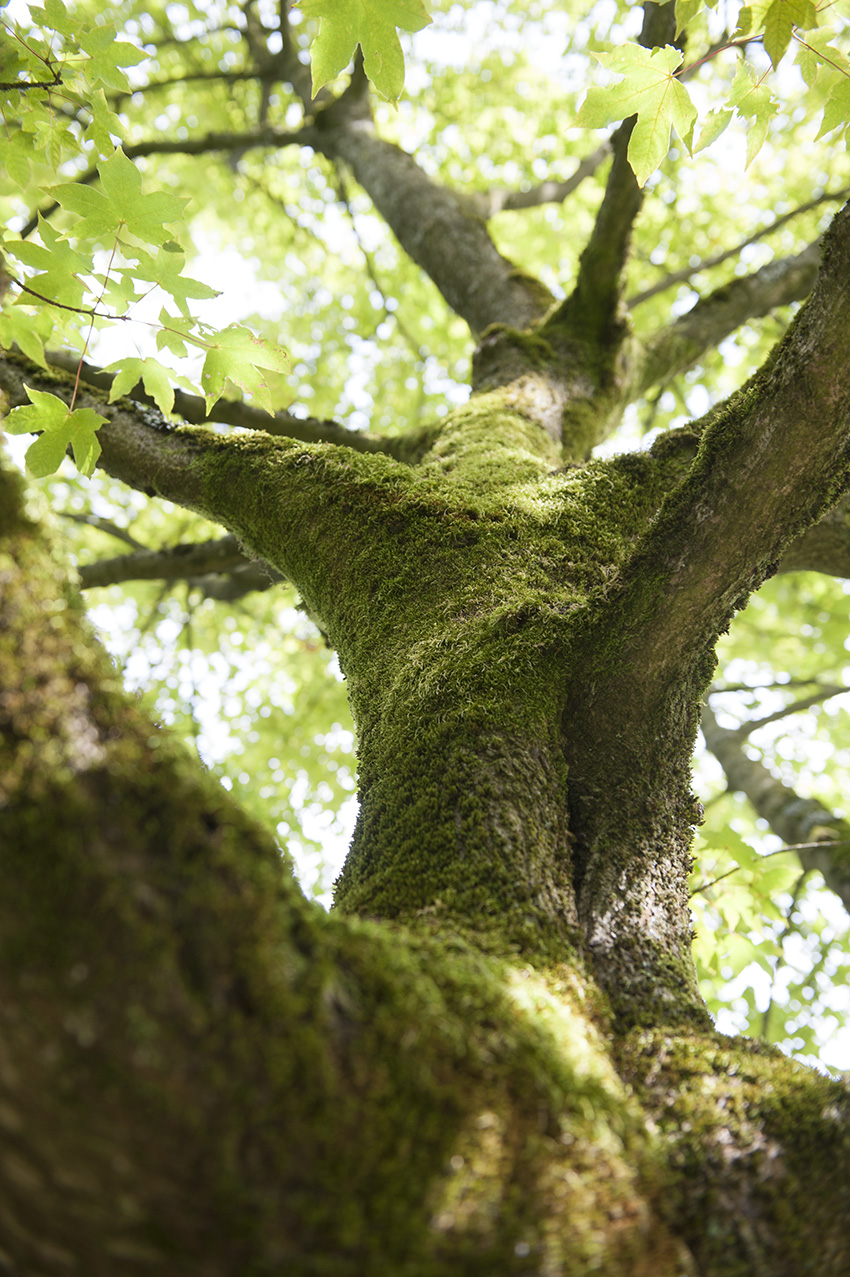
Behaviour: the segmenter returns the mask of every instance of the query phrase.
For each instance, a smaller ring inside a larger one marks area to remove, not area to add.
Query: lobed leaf
[[[686,148],[690,151],[697,112],[684,86],[673,74],[682,61],[682,52],[672,46],[650,50],[630,42],[612,53],[598,55],[600,62],[608,69],[624,77],[622,83],[590,89],[575,121],[579,127],[599,127],[637,114],[637,121],[630,140],[628,158],[641,187],[664,159],[669,149],[671,125],[675,127]]]
[[[26,467],[35,478],[43,478],[57,471],[70,445],[73,451],[76,464],[82,474],[89,476],[93,473],[101,449],[95,433],[108,419],[90,409],[71,410],[66,403],[55,395],[25,387],[31,403],[11,410],[4,423],[4,429],[11,434],[42,432],[26,452]]]
[[[343,71],[350,63],[359,44],[363,53],[365,73],[379,94],[394,105],[398,101],[404,86],[404,59],[396,28],[412,33],[430,24],[431,18],[422,0],[299,0],[304,16],[319,20],[319,30],[311,47],[313,94]]]

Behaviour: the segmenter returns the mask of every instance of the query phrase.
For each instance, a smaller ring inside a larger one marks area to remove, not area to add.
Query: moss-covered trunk
[[[663,674],[666,646],[645,642],[642,679],[633,674],[639,617],[651,614],[665,567],[649,553],[659,516],[692,473],[697,437],[686,431],[640,456],[563,468],[557,443],[514,388],[484,392],[450,417],[416,465],[259,437],[229,440],[190,431],[158,440],[157,484],[188,448],[193,505],[214,510],[254,551],[294,577],[339,650],[360,732],[362,813],[333,914],[326,915],[301,897],[276,849],[120,691],[41,532],[23,513],[17,479],[1,478],[0,795],[2,1037],[0,1041],[0,1259],[11,1274],[363,1274],[718,1275],[847,1272],[848,1109],[845,1088],[712,1031],[692,980],[685,881],[694,805],[687,782],[697,700],[710,665],[710,643],[695,646],[673,684]],[[617,576],[639,545],[645,555],[637,604]],[[123,454],[104,430],[106,463],[120,471]]]

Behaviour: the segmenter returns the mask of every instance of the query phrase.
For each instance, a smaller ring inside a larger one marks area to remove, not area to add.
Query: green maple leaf
[[[246,327],[231,325],[212,339],[208,338],[205,343],[209,347],[202,371],[201,382],[208,412],[223,393],[226,381],[230,380],[255,399],[260,407],[272,414],[270,391],[264,379],[263,370],[270,370],[283,373],[289,370],[289,359],[287,353],[274,343],[255,337]]]
[[[810,0],[774,0],[765,16],[764,46],[775,68],[786,51],[795,28],[807,29],[818,26],[818,19],[815,6]]]
[[[169,241],[159,248],[155,257],[140,250],[134,252],[139,265],[128,273],[131,277],[140,281],[158,285],[172,297],[185,317],[189,316],[188,298],[207,299],[219,296],[219,292],[206,284],[181,274],[186,259],[179,245]]]
[[[44,352],[44,343],[52,334],[53,320],[44,310],[34,314],[21,307],[13,306],[0,313],[0,346],[7,348],[17,345],[23,353],[35,363],[46,369],[48,367]]]
[[[50,223],[40,217],[38,230],[44,244],[40,245],[28,241],[17,243],[7,243],[6,250],[9,254],[42,272],[27,280],[27,286],[43,298],[73,307],[82,307],[85,288],[81,278],[91,270],[91,261],[75,251],[65,239],[51,227]]]
[[[110,392],[109,402],[113,402],[130,391],[141,381],[146,391],[164,414],[168,414],[172,409],[174,401],[174,392],[170,379],[171,375],[167,369],[154,358],[126,358],[108,366],[104,371],[116,373]]]
[[[78,20],[68,13],[64,4],[59,0],[45,0],[44,5],[37,7],[31,4],[30,11],[34,19],[41,22],[44,27],[50,30],[58,32],[64,35],[73,37],[79,25]]]
[[[824,108],[824,114],[818,135],[818,139],[822,136],[838,126],[842,126],[850,132],[850,78],[842,78],[834,86]]]
[[[796,60],[807,87],[812,88],[817,82],[823,87],[838,79],[850,78],[850,61],[845,53],[838,47],[831,43],[834,33],[827,28],[807,34],[806,44],[798,50]]]
[[[160,312],[158,321],[160,326],[156,331],[155,337],[158,350],[166,349],[178,357],[185,357],[187,353],[187,342],[197,345],[201,344],[193,334],[194,322],[190,317],[173,316],[163,307]]]
[[[49,192],[60,205],[84,219],[75,231],[95,237],[118,234],[123,228],[145,242],[160,245],[174,237],[165,225],[180,220],[188,200],[160,192],[143,194],[141,188],[141,174],[119,148],[109,158],[98,165],[102,187],[102,191],[76,183],[66,183],[50,188]]]
[[[580,127],[600,127],[636,114],[638,118],[629,143],[628,158],[641,187],[663,160],[669,148],[671,124],[690,152],[697,113],[683,85],[672,74],[682,61],[682,52],[672,46],[650,50],[629,42],[613,53],[598,55],[600,62],[608,69],[626,78],[621,83],[590,89],[575,122]]]
[[[744,6],[740,12],[736,36],[746,36],[762,33],[764,46],[775,69],[788,47],[795,27],[806,30],[818,27],[818,17],[815,4],[810,0],[754,0],[751,4]]]
[[[31,404],[13,409],[4,421],[4,429],[11,434],[42,432],[26,452],[26,466],[34,477],[40,478],[48,476],[58,470],[69,445],[73,448],[74,458],[78,468],[84,475],[92,475],[101,450],[96,434],[97,429],[108,420],[91,409],[78,409],[72,412],[66,403],[55,395],[25,386]]]
[[[751,3],[742,7],[739,13],[738,25],[733,37],[743,37],[763,31],[766,14],[774,0],[751,0]]]
[[[675,0],[676,31],[677,37],[690,24],[703,7],[703,0]]]
[[[78,44],[89,56],[85,69],[86,77],[92,86],[102,85],[120,91],[129,88],[128,81],[121,68],[134,65],[146,60],[149,55],[129,42],[116,39],[116,30],[114,24],[106,24],[82,31],[77,37]]]
[[[404,85],[404,59],[396,28],[413,33],[427,26],[432,20],[422,0],[299,0],[305,17],[319,20],[319,30],[311,47],[313,94],[343,71],[351,61],[358,44],[363,52],[365,73],[379,93],[393,104],[398,101]]]
[[[694,144],[694,152],[699,152],[712,144],[724,131],[733,117],[734,112],[727,108],[718,108],[708,114],[701,128],[698,141]]]
[[[728,101],[730,106],[735,107],[748,124],[746,168],[752,162],[765,140],[771,120],[777,112],[778,105],[769,88],[756,79],[755,74],[749,64],[742,60],[738,65],[738,69],[732,85]]]

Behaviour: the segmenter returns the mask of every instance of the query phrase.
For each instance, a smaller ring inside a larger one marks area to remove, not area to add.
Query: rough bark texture
[[[775,1051],[715,1034],[694,982],[686,883],[695,811],[688,766],[717,638],[738,606],[780,560],[848,553],[833,506],[849,487],[850,210],[835,218],[812,296],[764,369],[710,416],[632,456],[587,461],[637,386],[697,358],[703,337],[681,320],[638,351],[622,318],[622,272],[640,199],[624,168],[622,133],[577,291],[548,314],[540,292],[497,254],[484,223],[373,132],[357,75],[349,92],[317,113],[310,137],[351,168],[406,248],[480,337],[471,400],[402,446],[349,446],[332,424],[276,420],[277,436],[166,428],[157,413],[129,398],[109,407],[94,374],[76,400],[104,413],[102,465],[111,476],[199,511],[229,529],[247,555],[294,581],[340,654],[359,733],[361,815],[330,916],[303,899],[279,850],[116,684],[51,540],[25,508],[18,477],[0,469],[0,1041],[0,1269],[17,1277],[189,1274],[200,1277],[510,1274],[550,1277],[843,1277],[850,1269],[850,1099],[845,1085],[800,1068]],[[777,299],[758,274],[707,302],[712,340]],[[0,385],[10,406],[24,402],[24,362],[14,352],[0,358]],[[67,378],[28,367],[26,383],[69,398]],[[646,40],[661,42],[673,15],[650,4]],[[592,302],[587,280],[603,262],[605,295]]]

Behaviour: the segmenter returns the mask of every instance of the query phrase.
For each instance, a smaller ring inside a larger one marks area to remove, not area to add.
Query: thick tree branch
[[[427,273],[448,304],[478,334],[494,322],[524,329],[543,315],[553,299],[541,283],[524,274],[498,252],[481,217],[469,212],[464,198],[430,179],[409,154],[376,136],[369,114],[365,76],[358,64],[348,90],[340,98],[318,114],[315,121],[320,141],[312,144],[328,158],[345,161],[405,251]]]
[[[818,870],[831,890],[840,898],[846,909],[850,912],[850,856],[845,848],[830,847],[832,842],[850,840],[850,823],[828,811],[816,800],[803,798],[772,774],[762,762],[749,758],[744,751],[740,730],[727,730],[719,726],[711,709],[704,705],[701,724],[707,746],[723,768],[730,789],[744,794],[760,817],[767,821],[772,831],[789,844],[823,843],[819,846],[797,852],[804,870]],[[753,730],[761,724],[746,724],[747,731]]]
[[[687,477],[668,498],[616,587],[598,603],[598,672],[575,689],[576,703],[593,706],[594,739],[579,742],[589,771],[603,773],[602,740],[641,741],[648,725],[670,711],[672,730],[683,730],[687,697],[699,695],[711,669],[713,645],[735,611],[773,568],[785,550],[827,511],[850,482],[850,392],[845,375],[850,351],[850,209],[848,205],[838,214],[825,238],[824,261],[811,296],[766,366],[746,387],[709,416],[699,453]]]
[[[747,321],[763,317],[776,308],[806,298],[814,283],[820,262],[820,241],[816,241],[796,256],[771,262],[749,275],[734,279],[698,301],[690,311],[646,340],[635,362],[633,377],[634,394],[642,394],[657,382],[663,382],[693,366],[707,351],[712,349]]]
[[[850,496],[845,496],[823,515],[819,521],[788,547],[778,564],[777,573],[785,573],[797,571],[812,571],[843,578],[850,578]]]
[[[361,558],[339,554],[338,545],[353,546],[368,536],[366,514],[373,512],[377,488],[387,489],[387,506],[392,512],[413,481],[409,467],[379,454],[364,456],[345,446],[311,445],[258,433],[225,437],[199,427],[170,428],[156,408],[136,408],[128,398],[109,405],[102,390],[81,386],[76,397],[76,408],[92,408],[108,419],[97,433],[102,449],[97,465],[113,477],[150,496],[159,496],[191,509],[235,533],[250,558],[268,563],[295,581],[315,614],[321,618],[324,606],[333,607],[349,585],[351,572],[362,578],[366,568]],[[0,385],[11,408],[28,402],[23,382],[70,401],[74,382],[63,374],[52,375],[16,358],[0,356]]]

